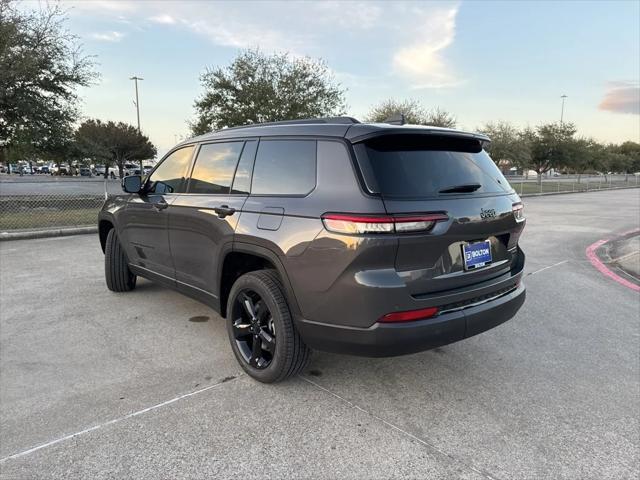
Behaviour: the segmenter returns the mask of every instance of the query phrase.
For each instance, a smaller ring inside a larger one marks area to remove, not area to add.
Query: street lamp
[[[562,99],[561,112],[560,122],[562,125],[563,121],[563,117],[564,111],[565,100],[567,97],[566,93],[565,95],[564,93],[560,98]]]
[[[136,76],[134,76],[129,78],[135,82],[135,92],[136,98],[135,103],[137,115],[137,124],[138,132],[141,133],[140,125],[139,102],[138,87],[138,83],[139,79],[140,81],[144,80],[143,78]],[[141,159],[140,162],[140,171],[142,175],[143,169],[143,163]]]
[[[138,84],[139,79],[140,81],[144,80],[143,78],[135,76],[129,78],[135,82],[135,91],[136,97],[135,104],[137,112],[137,125],[139,132],[140,130],[140,124],[139,105]]]

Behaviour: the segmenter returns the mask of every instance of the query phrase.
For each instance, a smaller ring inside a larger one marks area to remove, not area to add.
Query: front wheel
[[[227,310],[227,328],[232,349],[239,363],[248,375],[262,383],[271,383],[283,380],[301,371],[308,363],[311,351],[303,342],[295,328],[282,288],[280,280],[276,272],[269,270],[249,272],[242,276],[234,283],[229,296]]]
[[[105,275],[107,286],[111,291],[118,292],[122,292],[129,291],[135,288],[136,280],[136,275],[131,272],[128,265],[128,261],[125,253],[120,243],[114,228],[109,231],[105,244]]]

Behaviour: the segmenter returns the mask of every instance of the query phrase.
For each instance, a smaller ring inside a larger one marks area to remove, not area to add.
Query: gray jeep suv
[[[304,369],[312,349],[368,356],[391,356],[418,352],[474,336],[510,319],[525,301],[525,288],[521,281],[525,256],[517,244],[525,223],[521,201],[482,147],[490,141],[486,136],[432,127],[362,123],[345,117],[259,124],[225,129],[182,142],[170,151],[146,177],[132,176],[122,179],[125,195],[108,198],[99,215],[99,237],[104,252],[107,288],[120,293],[135,288],[137,275],[166,285],[209,305],[224,317],[233,352],[247,374],[262,382],[276,382]]]

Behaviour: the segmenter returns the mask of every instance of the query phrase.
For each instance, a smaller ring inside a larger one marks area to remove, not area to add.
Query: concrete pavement
[[[118,295],[105,290],[101,252],[95,235],[0,243],[0,478],[7,478],[296,478],[637,478],[640,473],[640,299],[638,294],[601,275],[585,258],[585,248],[599,239],[638,227],[640,196],[638,189],[526,199],[527,226],[521,242],[527,255],[527,303],[514,319],[495,329],[462,342],[420,354],[389,359],[367,359],[316,352],[306,373],[283,384],[265,386],[245,377],[232,356],[222,319],[205,306],[143,280],[134,292]]]

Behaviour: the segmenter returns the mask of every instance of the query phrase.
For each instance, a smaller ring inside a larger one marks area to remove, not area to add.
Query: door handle
[[[167,208],[169,205],[166,201],[162,200],[159,201],[153,204],[154,208],[155,208],[159,211]]]
[[[230,216],[234,214],[236,210],[234,208],[230,207],[227,205],[221,205],[220,207],[216,207],[215,206],[214,211],[218,216],[220,218],[225,218],[226,216]]]

